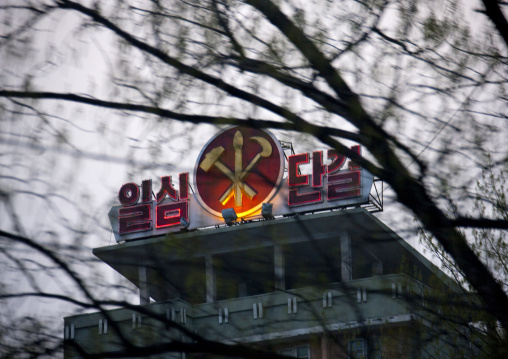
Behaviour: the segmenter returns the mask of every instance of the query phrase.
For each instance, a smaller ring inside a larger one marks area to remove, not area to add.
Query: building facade
[[[110,217],[117,244],[94,249],[94,254],[139,288],[141,304],[65,318],[65,358],[150,356],[156,358],[265,356],[272,353],[301,358],[386,358],[457,357],[470,355],[468,336],[446,327],[440,318],[448,312],[446,302],[463,294],[458,286],[375,217],[372,212],[382,209],[382,203],[370,194],[375,178],[353,161],[362,155],[359,146],[351,146],[350,160],[333,150],[287,155],[283,152],[293,146],[283,146],[271,133],[253,128],[232,127],[219,132],[204,147],[196,163],[194,174],[194,194],[189,189],[189,174],[178,174],[178,192],[169,176],[162,177],[157,195],[153,194],[151,180],[124,184],[119,191],[120,206],[111,208]]]
[[[298,358],[398,358],[451,357],[457,354],[457,346],[445,344],[452,340],[435,327],[433,316],[437,315],[436,303],[425,304],[426,296],[445,287],[453,291],[451,281],[433,265],[365,209],[356,208],[249,222],[203,230],[174,232],[165,236],[126,242],[94,249],[94,254],[136,285],[140,291],[140,305],[97,313],[65,317],[65,358],[85,357],[84,353],[119,356],[145,349],[155,358],[221,357],[217,354],[178,351],[199,342],[198,337],[224,344],[240,344]],[[465,358],[469,349],[461,343]],[[168,349],[174,352],[157,353]]]

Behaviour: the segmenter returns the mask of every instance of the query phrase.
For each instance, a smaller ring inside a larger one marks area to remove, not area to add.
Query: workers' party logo
[[[281,182],[284,169],[283,151],[278,140],[269,133],[258,129],[239,127],[232,127],[219,133],[209,141],[202,151],[198,159],[195,170],[195,185],[199,200],[206,210],[217,216],[221,216],[221,210],[233,207],[240,218],[253,213],[261,207],[262,203],[267,202],[275,195]]]

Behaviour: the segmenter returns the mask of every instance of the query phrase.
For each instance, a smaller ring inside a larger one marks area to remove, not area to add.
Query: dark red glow
[[[156,207],[156,228],[166,227],[180,225],[180,220],[183,216],[188,222],[188,201],[180,201],[182,202],[177,202],[165,204],[161,204]]]
[[[152,180],[150,179],[146,180],[143,180],[142,183],[142,202],[150,202],[152,199]]]
[[[180,199],[188,199],[189,194],[188,189],[189,186],[188,173],[180,173],[179,176],[179,183]]]
[[[119,224],[118,233],[123,234],[148,230],[152,229],[151,214],[151,204],[141,204],[141,205],[125,207],[119,209],[119,214],[118,218]]]
[[[139,190],[138,186],[134,183],[130,182],[132,183],[127,183],[121,186],[120,190],[119,191],[118,198],[121,204],[125,206],[130,206],[134,205],[138,202],[139,196]]]
[[[234,207],[237,214],[249,214],[261,206],[263,202],[268,202],[273,196],[281,181],[283,172],[282,150],[279,143],[266,132],[255,128],[232,127],[216,135],[204,148],[198,159],[195,174],[195,190],[200,201],[209,212],[216,216],[221,216],[221,211],[226,208]],[[241,206],[236,206],[235,186],[233,179],[237,170],[237,158],[241,158],[241,171],[248,170],[245,174],[240,174],[241,189],[236,194],[241,196]],[[234,146],[236,132],[240,132],[243,138],[243,145],[241,151]],[[210,158],[212,154],[222,147],[222,152],[211,164],[205,159]],[[268,155],[260,142],[269,144],[272,152]]]
[[[177,199],[178,201],[178,193],[171,183],[171,176],[165,176],[161,177],[161,187],[156,197],[157,201],[157,203],[160,203],[165,197],[167,195],[172,199],[176,201]]]
[[[346,172],[328,176],[327,196],[327,200],[338,200],[361,195],[361,171],[357,170],[359,171]]]
[[[337,151],[333,149],[331,149],[327,151],[327,158],[332,160],[332,163],[327,166],[327,172],[328,174],[332,174],[340,170],[344,164],[346,160],[346,156],[337,153]]]
[[[307,193],[298,194],[298,189],[289,189],[288,204],[289,207],[296,206],[305,205],[314,203],[318,203],[322,201],[321,191],[315,191]]]
[[[307,164],[309,161],[307,152],[301,154],[293,155],[288,157],[288,183],[289,187],[302,186],[308,185],[309,183],[308,175],[299,175],[298,172],[299,166],[302,164]]]
[[[348,168],[351,170],[360,169],[360,166],[352,160],[348,162]],[[356,152],[360,157],[361,153],[361,147],[358,145],[357,145],[350,147],[351,151]]]
[[[321,151],[314,151],[312,157],[312,187],[322,187],[323,183],[323,175],[324,175],[326,171],[326,167],[323,163],[323,152]]]

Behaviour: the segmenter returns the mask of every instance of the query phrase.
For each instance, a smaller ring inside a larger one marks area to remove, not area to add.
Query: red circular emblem
[[[239,217],[244,217],[261,208],[262,203],[270,201],[277,191],[282,179],[284,168],[284,157],[280,142],[268,132],[258,129],[242,127],[232,127],[218,133],[206,144],[198,158],[194,173],[195,186],[198,199],[207,211],[217,216],[221,216],[221,210],[228,208],[234,208]]]

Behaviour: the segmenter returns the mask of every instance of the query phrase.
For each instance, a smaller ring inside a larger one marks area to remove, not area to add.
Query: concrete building
[[[453,357],[463,350],[464,358],[472,354],[466,339],[458,339],[434,323],[443,308],[430,298],[446,297],[447,293],[460,293],[450,279],[363,207],[281,217],[277,219],[250,221],[230,226],[187,231],[183,230],[162,236],[130,241],[94,249],[94,254],[138,287],[140,294],[140,305],[96,313],[65,317],[65,358],[78,358],[96,354],[106,357],[146,350],[148,358],[215,358],[221,356],[207,353],[184,353],[185,346],[198,342],[194,335],[224,344],[238,343],[298,358],[394,358]],[[170,348],[173,352],[161,353]]]
[[[204,147],[195,164],[193,191],[189,185],[189,173],[179,173],[176,188],[170,175],[161,177],[157,194],[153,193],[151,180],[121,185],[118,197],[120,204],[109,212],[113,232],[118,244],[94,249],[94,254],[139,288],[140,305],[65,318],[65,357],[122,357],[183,358],[187,356],[198,358],[239,357],[256,349],[302,358],[447,358],[471,355],[469,335],[450,324],[469,320],[465,307],[449,323],[440,319],[456,309],[456,299],[465,296],[458,286],[375,217],[372,213],[382,209],[382,190],[378,191],[373,176],[354,161],[332,149],[295,154],[291,144],[282,143],[266,130],[230,126],[213,136]],[[361,156],[361,147],[356,145],[350,148],[352,158]],[[241,352],[229,344],[243,344]]]

